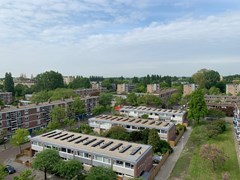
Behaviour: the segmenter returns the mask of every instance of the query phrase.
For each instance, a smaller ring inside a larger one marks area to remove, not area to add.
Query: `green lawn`
[[[170,176],[170,180],[178,179],[195,180],[207,180],[214,179],[212,180],[222,179],[222,175],[224,172],[228,172],[231,180],[235,180],[240,179],[240,171],[237,159],[231,124],[227,124],[227,130],[223,133],[214,138],[210,139],[206,136],[205,124],[194,128],[188,142],[185,147]],[[223,150],[228,157],[227,160],[223,166],[214,171],[210,162],[201,158],[199,154],[200,149],[201,145],[206,143],[215,144],[219,147],[219,149]]]

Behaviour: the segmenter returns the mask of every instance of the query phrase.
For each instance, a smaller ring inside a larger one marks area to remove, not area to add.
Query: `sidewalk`
[[[181,138],[176,147],[172,148],[174,149],[174,152],[169,156],[167,160],[161,168],[158,174],[155,178],[155,180],[167,180],[169,177],[176,163],[179,158],[181,153],[189,138],[192,131],[192,128],[190,127],[188,127],[186,132],[183,135],[184,138]]]

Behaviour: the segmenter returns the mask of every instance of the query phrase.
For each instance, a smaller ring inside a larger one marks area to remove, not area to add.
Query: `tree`
[[[6,175],[7,175],[4,169],[5,169],[5,166],[4,165],[0,163],[0,180],[3,180]]]
[[[174,94],[173,93],[167,103],[169,104],[167,105],[171,105],[169,106],[176,104],[181,100],[182,96],[183,95],[179,93],[175,93]]]
[[[154,153],[159,152],[160,150],[160,145],[161,141],[160,143],[160,138],[156,129],[152,129],[149,131],[148,140],[148,144],[152,146],[153,148]]]
[[[55,107],[51,110],[50,115],[52,121],[55,121],[62,122],[66,116],[66,113],[64,108],[62,107],[56,106],[58,107]]]
[[[29,88],[25,85],[21,84],[17,84],[15,87],[15,96],[17,97],[21,97],[25,96],[27,88]]]
[[[7,136],[7,132],[8,133],[6,129],[1,129],[0,132],[0,144],[3,143],[4,144],[4,148],[6,151],[6,142],[7,138],[6,140]]]
[[[75,120],[73,119],[65,118],[64,120],[64,124],[70,127],[69,128],[70,130],[75,123]]]
[[[106,137],[112,138],[113,139],[124,140],[128,140],[129,138],[129,134],[128,134],[126,129],[124,127],[118,126],[112,126],[106,133]]]
[[[131,93],[127,95],[126,101],[129,105],[136,106],[138,105],[137,99],[137,95],[135,93]]]
[[[148,95],[145,95],[141,97],[137,98],[137,104],[141,105],[150,106],[156,106],[156,107],[161,105],[162,103],[160,99],[158,99],[160,98],[154,95],[146,94]]]
[[[81,76],[77,76],[73,81],[69,83],[68,87],[72,89],[85,88],[90,88],[90,80],[87,78]]]
[[[0,98],[0,106],[4,106],[5,104],[4,103]]]
[[[212,86],[209,90],[209,94],[212,95],[216,95],[220,94],[220,89],[214,86]]]
[[[53,120],[49,122],[47,128],[51,130],[57,129],[60,128],[61,125],[59,121],[57,120]]]
[[[9,73],[5,73],[5,77],[3,85],[4,85],[4,90],[8,92],[12,92],[14,95],[14,84],[12,75],[9,71]]]
[[[188,118],[195,121],[197,125],[198,124],[199,124],[200,119],[205,117],[208,111],[204,97],[203,91],[199,89],[192,93],[191,99],[189,103],[189,105]]]
[[[88,125],[86,124],[81,123],[83,124],[80,124],[79,131],[80,129],[80,133],[88,134],[93,133],[93,129]]]
[[[80,117],[79,116],[84,114],[85,112],[86,114],[86,109],[84,101],[81,100],[80,97],[76,97],[75,99],[74,97],[73,106],[73,111],[75,115],[75,117],[79,120]]]
[[[144,114],[140,117],[143,119],[148,119],[149,115],[148,117],[148,114]]]
[[[95,116],[100,114],[104,112],[105,111],[106,111],[105,107],[101,105],[98,105],[94,107],[92,111],[93,115]]]
[[[80,173],[83,168],[83,167],[80,161],[79,161],[75,159],[71,160],[65,161],[61,161],[57,166],[57,171],[60,175],[60,176],[65,178],[66,179],[70,180],[75,178],[75,177],[80,175]]]
[[[63,78],[62,74],[59,73],[54,71],[47,71],[43,73],[37,75],[35,79],[36,81],[36,89],[37,91],[48,90],[53,90],[59,88],[63,88],[64,86]]]
[[[54,170],[55,166],[59,163],[61,158],[56,150],[48,149],[46,149],[41,152],[37,153],[36,156],[33,161],[33,168],[36,169],[40,169],[44,170],[45,178],[45,180],[47,179],[47,174],[46,174],[48,170]]]
[[[201,157],[211,162],[212,164],[212,165],[214,171],[217,167],[217,165],[223,165],[227,158],[228,158],[224,153],[224,152],[217,148],[217,146],[213,144],[205,144],[204,146],[203,144],[200,150],[200,153]]]
[[[32,171],[28,169],[26,170],[22,172],[21,172],[19,176],[15,176],[14,179],[15,180],[34,180],[34,177],[36,176],[32,176]]]
[[[220,119],[225,117],[226,116],[225,112],[222,111],[218,109],[209,109],[207,115],[206,116],[211,119]]]
[[[99,97],[99,104],[105,107],[112,105],[111,104],[112,98],[113,100],[113,95],[109,93],[101,93]]]
[[[14,133],[11,139],[11,143],[15,146],[19,146],[20,150],[20,154],[21,152],[21,145],[27,142],[28,141],[29,131],[26,129],[24,129],[18,128]]]
[[[97,166],[99,167],[92,167],[89,172],[86,178],[84,179],[87,180],[116,180],[116,176],[117,177],[115,173],[112,169],[104,167]]]

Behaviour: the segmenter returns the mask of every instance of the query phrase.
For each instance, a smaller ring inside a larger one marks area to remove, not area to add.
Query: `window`
[[[89,158],[90,160],[91,156],[89,153],[84,153],[84,157],[87,158]]]
[[[61,148],[62,153],[63,152],[66,152],[66,148]]]
[[[29,121],[29,117],[27,116],[25,116],[25,121]]]
[[[130,163],[127,163],[126,161],[125,166],[127,168],[133,169],[134,167],[134,165]]]
[[[116,165],[121,166],[123,166],[123,161],[116,160]]]
[[[0,113],[0,121],[2,118],[2,113]]]
[[[33,146],[34,145],[38,145],[39,144],[35,141],[32,141]]]
[[[79,156],[83,157],[83,152],[79,151],[77,152],[77,156]]]
[[[110,164],[111,162],[112,161],[108,158],[103,157],[103,162]]]
[[[130,125],[127,125],[126,128],[130,129]]]
[[[28,109],[27,109],[24,111],[25,115],[28,114]]]
[[[67,149],[67,153],[72,154],[72,150],[71,149]]]
[[[95,160],[103,162],[101,161],[103,161],[103,157],[98,155],[95,155]]]

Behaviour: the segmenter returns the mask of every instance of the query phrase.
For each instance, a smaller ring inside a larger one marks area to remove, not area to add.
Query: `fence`
[[[176,146],[179,141],[184,133],[186,131],[182,130],[174,141],[169,141],[170,146],[172,147]]]
[[[149,174],[150,174],[148,178],[148,180],[154,180],[154,179],[160,170],[163,165],[167,159],[169,157],[170,153],[171,152],[167,151],[162,158],[158,165],[153,167],[150,171]]]

